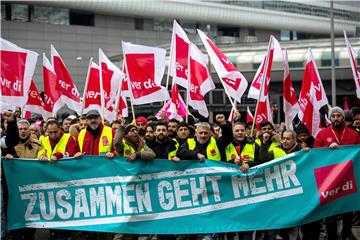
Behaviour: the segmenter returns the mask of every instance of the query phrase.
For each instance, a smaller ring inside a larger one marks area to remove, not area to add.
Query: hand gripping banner
[[[72,159],[60,161],[55,164],[29,160],[4,160],[4,167],[9,190],[8,213],[8,225],[11,230],[25,227],[46,228],[55,228],[141,234],[179,234],[225,232],[267,229],[275,229],[296,226],[341,213],[360,210],[360,196],[358,189],[360,182],[360,146],[346,146],[337,150],[323,149],[312,149],[309,153],[298,152],[253,168],[246,174],[240,172],[238,166],[226,163],[206,160],[203,164],[196,161],[183,161],[176,163],[166,160],[127,162],[123,157],[109,160],[104,157],[84,157],[78,160]]]

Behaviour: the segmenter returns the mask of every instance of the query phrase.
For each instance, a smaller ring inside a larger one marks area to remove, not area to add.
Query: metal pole
[[[330,1],[330,8],[331,26],[331,88],[332,102],[332,106],[336,106],[336,90],[335,73],[335,58],[334,39],[334,25],[333,6],[333,1]]]

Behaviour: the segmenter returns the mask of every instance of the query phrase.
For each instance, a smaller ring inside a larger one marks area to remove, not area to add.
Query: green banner
[[[13,229],[26,227],[43,228],[54,228],[142,234],[180,234],[226,232],[268,229],[275,229],[300,225],[340,213],[360,210],[360,195],[357,189],[360,177],[360,146],[345,146],[337,150],[325,149],[312,149],[309,153],[298,152],[253,168],[246,173],[241,173],[238,166],[226,163],[206,160],[203,164],[196,161],[182,161],[177,163],[167,160],[163,160],[127,162],[123,157],[110,160],[105,157],[97,156],[63,160],[56,163],[42,162],[35,160],[3,160],[4,168],[9,191],[8,212],[8,228]]]

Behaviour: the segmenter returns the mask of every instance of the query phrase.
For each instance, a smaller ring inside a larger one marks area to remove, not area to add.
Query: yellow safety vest
[[[273,151],[274,155],[274,159],[285,156],[286,154],[286,152],[282,149],[279,147],[278,148],[279,143],[277,142],[272,142],[268,150],[269,151]],[[260,147],[261,145],[262,144],[260,139],[258,137],[255,141]]]
[[[175,145],[176,149],[168,153],[168,160],[171,160],[172,157],[176,156],[179,146],[179,144],[176,139],[171,139],[173,140],[177,143]]]
[[[241,153],[240,154],[242,159],[246,156],[248,156],[248,161],[254,161],[255,153],[255,148],[254,144],[248,143],[246,143],[244,147],[241,149]],[[239,156],[232,142],[225,148],[226,160],[226,161],[230,161]]]
[[[64,133],[60,140],[52,150],[51,145],[49,137],[50,136],[48,136],[41,138],[42,148],[38,153],[38,157],[39,157],[45,154],[47,158],[51,158],[55,152],[60,152],[64,154],[65,154],[66,150],[66,146],[71,136],[70,134],[66,133]]]
[[[129,144],[123,139],[122,141],[124,148],[123,156],[126,157],[130,156],[132,154],[136,153],[136,150]],[[143,146],[140,151],[141,152],[145,150],[145,149]]]
[[[219,161],[221,160],[221,157],[220,152],[217,146],[216,141],[212,136],[210,139],[209,145],[208,143],[206,150],[207,159]],[[196,146],[196,142],[194,138],[189,138],[187,141],[189,148],[189,150],[194,150]]]
[[[102,153],[104,153],[111,152],[113,139],[112,132],[112,128],[105,126],[103,126],[102,132],[100,137],[99,146],[99,154]],[[82,129],[79,134],[78,137],[78,139],[80,150],[81,153],[83,149],[83,145],[87,129]],[[104,146],[104,141],[107,144],[105,145]]]

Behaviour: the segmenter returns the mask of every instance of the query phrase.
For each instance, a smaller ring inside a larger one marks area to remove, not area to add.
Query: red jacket
[[[72,157],[76,154],[75,153],[79,152],[79,147],[77,142],[71,135],[67,143],[66,147],[66,151],[68,155],[68,157]],[[64,133],[62,132],[61,132],[59,137],[57,141],[53,141],[50,137],[49,139],[51,146],[52,149],[54,149],[56,145],[60,140],[62,137]],[[60,152],[53,153],[55,154],[53,155],[58,159],[60,159],[64,157],[64,154]]]
[[[360,144],[360,138],[359,134],[355,131],[348,127],[344,127],[340,129],[331,126],[328,128],[324,129],[320,131],[316,137],[314,145],[314,148],[318,148],[327,147],[333,143],[335,142],[339,145],[353,145]]]
[[[101,134],[103,129],[103,125],[101,123],[99,133],[95,139],[93,135],[93,134],[87,130],[85,136],[83,144],[82,152],[84,152],[86,156],[87,155],[99,155],[99,143]],[[114,140],[115,131],[113,130],[112,130],[112,136]],[[112,143],[111,151],[114,153],[114,146]],[[77,141],[78,145],[80,144],[77,138]]]

